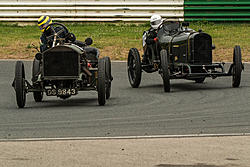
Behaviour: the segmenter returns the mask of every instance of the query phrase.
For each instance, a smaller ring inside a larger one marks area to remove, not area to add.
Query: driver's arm
[[[43,33],[42,36],[40,38],[40,52],[42,52],[46,50],[47,48],[47,40],[45,35]]]
[[[47,44],[47,40],[44,34],[42,34],[42,36],[40,38],[40,43],[41,45],[45,44],[46,45]]]
[[[149,33],[147,35],[146,43],[149,44],[153,44],[155,42],[154,39],[155,38],[157,37],[157,34],[155,30],[153,30],[149,31]]]

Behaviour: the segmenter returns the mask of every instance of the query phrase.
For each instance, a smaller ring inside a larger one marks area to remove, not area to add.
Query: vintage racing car
[[[25,78],[25,71],[23,61],[17,61],[15,68],[15,77],[12,85],[16,92],[16,100],[19,108],[24,108],[26,101],[26,94],[32,91],[35,102],[42,102],[44,91],[47,96],[56,96],[65,99],[73,95],[77,95],[79,91],[97,90],[98,94],[98,99],[99,105],[105,105],[106,99],[110,98],[112,77],[111,74],[111,63],[109,57],[99,58],[99,53],[98,49],[88,46],[92,44],[92,39],[88,38],[79,46],[63,38],[60,38],[60,33],[64,32],[69,33],[67,27],[60,23],[52,23],[46,27],[46,31],[48,26],[54,30],[57,26],[62,27],[63,31],[58,32],[54,31],[53,35],[49,38],[53,44],[51,48],[41,53],[37,53],[33,62],[32,75],[32,85]],[[37,80],[33,80],[36,76]]]
[[[192,29],[188,28],[189,23],[185,22],[182,23],[173,21],[164,21],[159,27],[157,36],[152,44],[148,44],[143,48],[146,61],[142,64],[139,52],[136,48],[131,48],[128,55],[127,64],[129,82],[133,88],[138,88],[141,81],[142,70],[148,73],[150,73],[158,71],[162,77],[165,92],[170,92],[170,79],[182,79],[193,80],[198,83],[203,83],[206,77],[210,77],[214,79],[217,77],[226,76],[232,76],[232,87],[239,87],[241,79],[241,73],[244,68],[242,62],[240,46],[235,46],[233,54],[233,64],[230,65],[228,72],[225,72],[224,63],[212,63],[212,50],[216,48],[212,43],[212,37],[208,34],[200,30],[198,32]]]

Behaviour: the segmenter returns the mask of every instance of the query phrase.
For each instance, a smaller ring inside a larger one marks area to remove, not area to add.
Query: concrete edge
[[[32,138],[14,139],[0,139],[0,142],[29,142],[48,141],[66,141],[85,140],[122,140],[141,139],[156,139],[179,138],[190,138],[217,137],[225,137],[244,136],[250,136],[250,133],[229,133],[227,134],[197,134],[179,135],[161,135],[143,136],[126,136],[108,137],[75,137],[57,138]]]

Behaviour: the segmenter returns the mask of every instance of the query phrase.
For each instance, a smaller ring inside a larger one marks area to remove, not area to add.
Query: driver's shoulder
[[[46,37],[52,35],[52,32],[49,28],[48,30],[43,32],[41,36],[42,37]]]
[[[155,30],[150,27],[149,29],[143,32],[143,36],[144,34],[149,35]]]

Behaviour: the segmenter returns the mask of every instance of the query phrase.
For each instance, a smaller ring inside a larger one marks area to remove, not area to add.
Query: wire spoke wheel
[[[17,104],[19,108],[23,108],[25,106],[26,100],[26,91],[25,78],[25,74],[24,65],[22,61],[17,61],[16,64],[15,69],[15,73],[14,86],[16,93],[16,98]]]
[[[104,106],[106,102],[106,83],[105,66],[105,60],[106,59],[102,58],[98,60],[98,79],[97,84],[98,98],[98,102],[100,106]]]
[[[33,87],[37,87],[37,84],[34,83],[37,81],[39,72],[40,72],[40,61],[36,59],[34,59],[33,62],[32,71],[32,75]],[[36,103],[37,102],[41,102],[43,98],[43,92],[41,91],[36,91],[34,92],[33,93],[33,97]]]
[[[141,63],[140,56],[138,50],[135,48],[131,48],[128,55],[127,67],[128,71],[128,75],[129,81],[132,87],[134,88],[138,88],[140,84],[141,80],[141,72],[142,74]]]
[[[199,78],[195,79],[195,82],[198,83],[203,83],[204,82],[206,78],[204,77]]]
[[[240,45],[239,47],[238,45],[234,47],[233,60],[232,76],[232,86],[235,87],[239,87],[241,80],[242,65],[241,50]]]
[[[104,57],[105,61],[105,66],[106,82],[106,99],[109,99],[111,94],[111,83],[113,79],[111,73],[111,61],[109,57]]]
[[[168,55],[166,50],[164,49],[162,49],[160,53],[161,61],[161,65],[162,75],[164,90],[166,92],[170,92],[170,75],[168,61]]]

